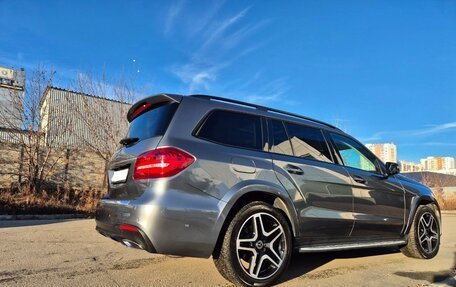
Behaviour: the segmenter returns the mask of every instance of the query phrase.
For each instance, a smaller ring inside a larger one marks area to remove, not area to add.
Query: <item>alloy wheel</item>
[[[272,215],[267,213],[261,212],[252,215],[244,221],[239,231],[236,242],[236,252],[239,263],[244,271],[252,278],[259,280],[267,279],[277,273],[284,261],[288,247],[286,243],[285,233],[283,228],[279,221]]]
[[[434,217],[430,212],[426,212],[421,215],[418,225],[418,237],[419,243],[421,247],[425,252],[429,254],[435,251],[438,245],[439,237],[438,223]]]

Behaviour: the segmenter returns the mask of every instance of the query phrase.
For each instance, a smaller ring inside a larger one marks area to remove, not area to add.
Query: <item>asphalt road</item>
[[[94,230],[95,224],[93,220],[57,221],[37,221],[0,221],[0,286],[181,286],[232,286],[229,282],[225,281],[218,273],[210,259],[180,258],[149,254],[143,251],[128,248],[100,235]],[[289,269],[280,282],[278,286],[440,286],[456,286],[455,272],[456,264],[456,214],[445,214],[443,218],[443,237],[439,255],[435,258],[427,261],[407,258],[395,249],[376,249],[300,255],[294,257]]]

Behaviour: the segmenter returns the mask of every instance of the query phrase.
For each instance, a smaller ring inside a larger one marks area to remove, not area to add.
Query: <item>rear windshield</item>
[[[177,108],[178,104],[176,102],[171,104],[165,104],[151,109],[141,114],[133,120],[130,124],[129,130],[127,136],[129,138],[139,138],[139,140],[150,138],[155,136],[159,136],[164,134]]]

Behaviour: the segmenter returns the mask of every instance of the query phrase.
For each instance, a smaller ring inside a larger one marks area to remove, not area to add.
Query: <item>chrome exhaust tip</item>
[[[130,240],[126,239],[124,239],[121,241],[124,246],[131,248],[143,249],[143,247],[139,244]]]

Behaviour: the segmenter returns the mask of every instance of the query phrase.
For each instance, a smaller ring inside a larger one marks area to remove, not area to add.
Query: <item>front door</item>
[[[368,239],[372,238],[387,239],[396,239],[400,237],[402,228],[404,223],[404,191],[400,182],[393,176],[385,176],[383,164],[366,148],[361,144],[354,140],[341,134],[331,133],[331,137],[341,159],[350,175],[352,183],[354,199],[354,213],[355,223],[351,237],[354,239]]]
[[[274,120],[269,120],[271,142],[271,150],[273,166],[279,180],[291,195],[300,221],[300,244],[322,244],[332,242],[342,242],[347,241],[353,226],[353,199],[349,175],[343,166],[334,164],[332,154],[320,129],[293,123]]]

